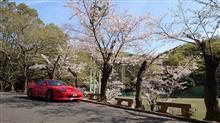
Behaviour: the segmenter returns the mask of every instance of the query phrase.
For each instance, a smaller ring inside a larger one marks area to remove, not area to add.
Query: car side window
[[[38,80],[36,81],[37,85],[42,85],[44,81],[45,80]]]

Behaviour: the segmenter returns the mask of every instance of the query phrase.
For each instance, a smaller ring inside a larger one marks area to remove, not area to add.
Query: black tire
[[[27,94],[27,95],[29,98],[33,98],[32,89],[28,89]]]
[[[52,101],[53,99],[53,91],[52,90],[48,90],[46,94],[46,100],[48,101]]]

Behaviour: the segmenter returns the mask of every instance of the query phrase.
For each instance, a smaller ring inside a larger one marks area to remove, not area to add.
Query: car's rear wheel
[[[53,99],[53,91],[52,90],[48,90],[46,96],[46,100],[48,101],[52,101]]]
[[[29,98],[33,98],[32,89],[28,89],[27,94],[27,95]]]

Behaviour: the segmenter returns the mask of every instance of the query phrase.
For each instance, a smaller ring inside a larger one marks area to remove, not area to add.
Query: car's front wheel
[[[32,89],[28,89],[27,94],[27,95],[29,98],[33,98]]]
[[[48,101],[52,101],[53,99],[53,91],[52,90],[48,90],[46,94],[46,100]]]

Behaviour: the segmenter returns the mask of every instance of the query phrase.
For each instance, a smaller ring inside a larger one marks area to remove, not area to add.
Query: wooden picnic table
[[[101,98],[101,94],[89,93],[88,96],[89,96],[89,100],[95,100],[99,101]]]
[[[157,102],[155,103],[161,107],[162,108],[158,111],[164,113],[168,113],[167,112],[168,107],[181,108],[181,112],[184,117],[190,117],[190,111],[189,113],[191,106],[191,104],[176,103],[170,102]]]
[[[117,101],[116,105],[123,106],[131,107],[133,103],[133,99],[123,98],[121,98],[119,97],[114,99]],[[122,103],[123,101],[128,103],[126,104],[128,105],[123,105]]]

